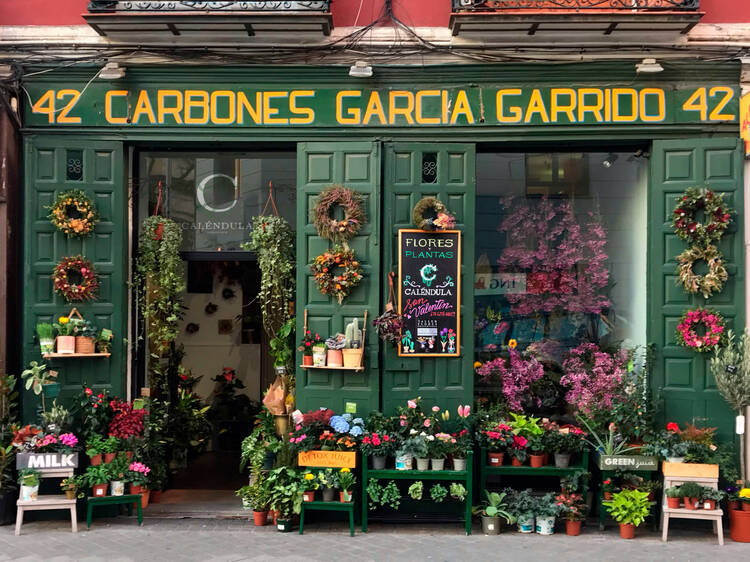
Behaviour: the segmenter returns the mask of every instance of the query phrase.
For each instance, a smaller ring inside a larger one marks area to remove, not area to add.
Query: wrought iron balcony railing
[[[127,13],[141,12],[158,13],[191,12],[228,12],[232,11],[255,12],[330,12],[330,0],[252,0],[248,1],[230,0],[212,1],[174,0],[170,1],[156,0],[90,0],[88,10],[93,13],[109,13],[118,12]]]
[[[498,12],[514,10],[528,10],[549,11],[556,10],[579,11],[597,10],[658,11],[695,11],[699,9],[699,0],[453,0],[453,12]]]

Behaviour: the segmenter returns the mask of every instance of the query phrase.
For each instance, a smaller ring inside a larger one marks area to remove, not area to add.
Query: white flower
[[[414,435],[418,433],[417,432],[416,429],[412,429],[414,428],[410,429],[410,435]]]
[[[292,414],[292,418],[295,424],[300,424],[303,420],[303,413],[298,409],[299,410],[295,410]]]
[[[435,438],[435,436],[433,435],[427,435],[426,438],[428,441],[433,441]]]

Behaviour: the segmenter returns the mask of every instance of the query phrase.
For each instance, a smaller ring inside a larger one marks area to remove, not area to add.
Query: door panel
[[[308,329],[324,337],[344,331],[346,324],[358,317],[361,325],[364,311],[368,310],[365,357],[365,372],[334,370],[297,370],[297,407],[304,411],[325,406],[337,412],[344,412],[348,403],[355,403],[358,414],[366,414],[379,408],[379,384],[378,339],[370,321],[379,313],[380,279],[380,216],[379,189],[381,168],[379,145],[375,143],[314,142],[298,144],[297,268],[297,334],[303,333],[304,309],[308,309]],[[307,266],[333,243],[318,236],[311,219],[311,210],[318,194],[332,184],[342,184],[362,194],[368,223],[349,244],[363,265],[364,281],[339,305],[336,299],[321,294]],[[297,353],[297,366],[302,363],[301,353]]]
[[[657,351],[652,383],[655,390],[662,392],[664,421],[695,422],[699,425],[718,426],[720,440],[733,439],[734,415],[715,388],[715,383],[708,369],[709,354],[696,353],[676,343],[675,330],[681,316],[687,309],[702,306],[714,307],[725,317],[728,328],[741,332],[744,324],[743,198],[742,157],[740,140],[732,138],[668,140],[654,142],[651,159],[651,173],[649,231],[649,279],[649,341],[657,344]],[[733,223],[718,245],[724,257],[730,278],[720,293],[706,300],[700,295],[690,295],[675,284],[676,257],[689,246],[676,236],[671,226],[671,214],[680,195],[690,186],[706,186],[715,191],[723,193],[725,201],[734,209]]]
[[[58,370],[61,387],[60,401],[69,406],[71,397],[79,391],[83,383],[98,389],[107,389],[115,395],[125,396],[126,350],[124,342],[127,332],[127,201],[123,170],[123,152],[121,143],[83,140],[74,140],[70,137],[42,137],[26,139],[26,162],[24,238],[25,273],[23,334],[22,338],[24,366],[33,360],[41,361],[35,327],[38,322],[54,322],[59,315],[67,315],[73,306],[98,327],[112,329],[114,336],[111,358],[47,360],[48,369]],[[69,238],[55,229],[48,219],[49,209],[58,193],[73,188],[82,189],[92,198],[101,216],[92,234],[84,238]],[[54,267],[61,258],[80,254],[92,262],[98,274],[100,286],[97,300],[87,303],[69,303],[53,292],[51,276]],[[30,393],[24,392],[24,420],[32,420],[37,399]]]
[[[390,240],[384,244],[382,278],[386,277],[388,271],[398,271],[398,230],[412,228],[412,209],[422,197],[433,196],[439,198],[456,218],[456,228],[462,231],[462,261],[461,330],[464,335],[461,339],[461,358],[433,358],[399,357],[391,346],[384,346],[384,361],[382,391],[382,411],[389,415],[410,398],[421,396],[428,406],[436,405],[453,410],[460,404],[470,404],[473,400],[473,350],[472,346],[473,306],[474,238],[473,218],[475,209],[475,150],[473,144],[388,143],[385,147],[385,162],[383,228]],[[383,284],[383,298],[387,299],[387,285]]]

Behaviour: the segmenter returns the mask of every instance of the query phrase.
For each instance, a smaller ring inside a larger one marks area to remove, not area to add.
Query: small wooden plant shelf
[[[41,356],[46,359],[57,358],[66,358],[103,357],[109,357],[112,355],[109,353],[46,353]]]
[[[365,370],[364,364],[366,330],[368,311],[365,309],[362,331],[362,338],[360,350],[361,351],[359,361],[359,365],[353,367],[339,366],[328,366],[300,365],[299,367],[305,370],[309,369],[320,370],[336,370],[360,372]],[[307,333],[308,313],[307,308],[304,311],[304,333]]]

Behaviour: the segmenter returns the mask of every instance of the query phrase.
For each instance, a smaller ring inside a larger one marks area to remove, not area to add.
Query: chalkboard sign
[[[403,318],[403,325],[399,347],[399,356],[454,357],[460,356],[460,266],[461,262],[460,231],[456,230],[430,232],[409,229],[399,231],[399,311]]]

